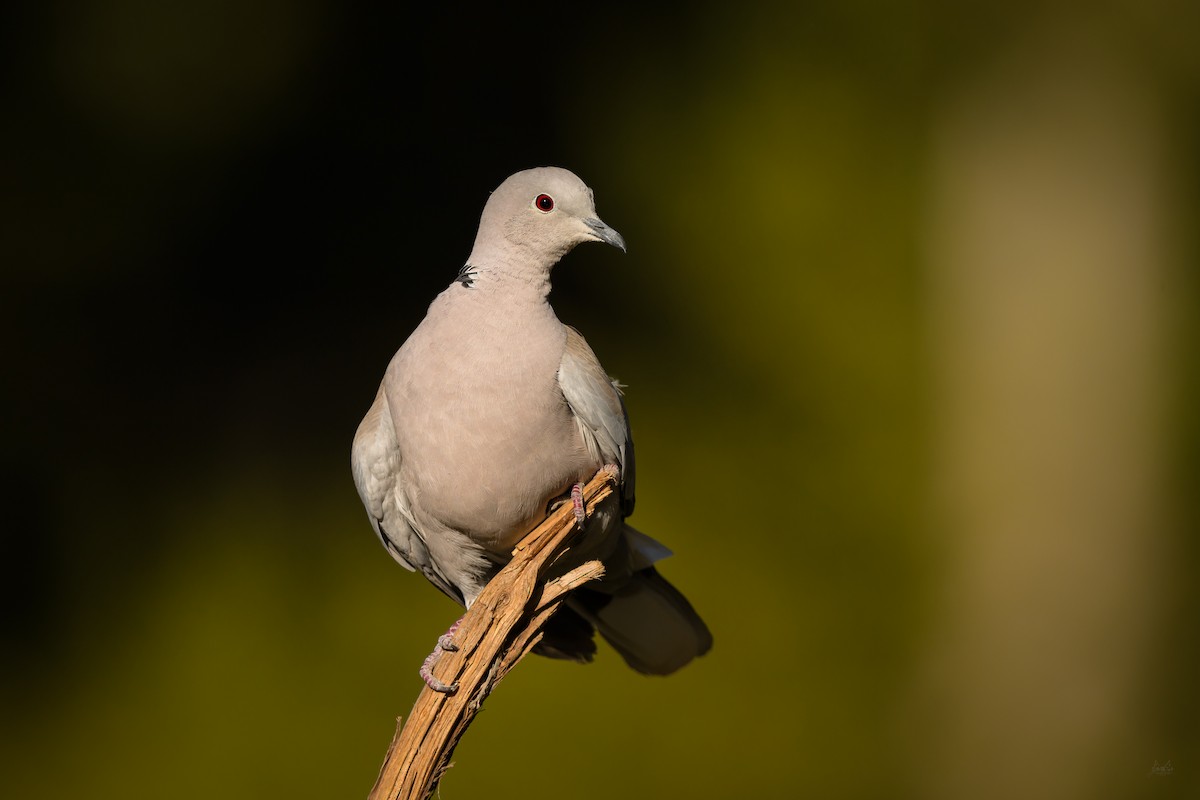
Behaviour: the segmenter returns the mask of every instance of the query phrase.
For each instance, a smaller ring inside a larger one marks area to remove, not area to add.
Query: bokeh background
[[[354,798],[368,793],[394,727],[421,687],[415,669],[457,608],[390,560],[373,537],[349,477],[349,441],[388,360],[466,257],[486,194],[512,171],[545,163],[571,167],[594,187],[600,214],[629,240],[629,254],[584,246],[556,270],[554,304],[625,384],[639,452],[639,525],[677,551],[663,569],[711,623],[716,649],[669,680],[636,676],[607,648],[588,668],[530,658],[501,685],[459,749],[441,797],[1139,798],[1200,796],[1200,483],[1200,157],[1200,16],[1194,3],[869,2],[661,4],[629,14],[609,5],[426,8],[313,0],[55,1],[6,5],[0,21],[0,339],[3,343],[3,548],[0,552],[0,796],[7,798]]]

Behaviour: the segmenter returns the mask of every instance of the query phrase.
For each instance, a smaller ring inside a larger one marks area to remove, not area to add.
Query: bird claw
[[[425,660],[419,671],[420,676],[429,688],[438,693],[450,695],[455,693],[459,687],[459,683],[448,684],[442,681],[432,674],[432,668],[442,654],[442,650],[439,644]]]
[[[453,636],[457,631],[461,623],[461,617],[438,639],[434,649],[424,661],[419,671],[420,676],[429,688],[436,692],[444,694],[454,694],[459,688],[459,683],[447,684],[433,675],[432,670],[444,652],[453,652],[459,650],[459,646],[453,641]]]
[[[582,531],[585,526],[587,514],[583,496],[584,484],[576,483],[571,488],[570,497],[576,521],[576,528]],[[619,482],[620,476],[620,469],[618,465],[610,463],[603,465],[600,471],[607,474],[611,480]]]
[[[572,486],[571,493],[571,500],[576,521],[576,526],[580,531],[584,528],[586,520],[586,510],[583,497],[583,484],[577,483]]]
[[[437,640],[437,644],[443,651],[452,652],[459,650],[458,646],[454,641],[453,637],[461,625],[462,620],[461,616],[456,622],[452,624],[448,630]]]

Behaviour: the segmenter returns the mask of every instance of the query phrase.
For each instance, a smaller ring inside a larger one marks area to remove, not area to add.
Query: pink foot
[[[461,625],[462,620],[461,616],[438,640],[437,644],[441,647],[443,651],[453,652],[459,649],[456,643],[454,642],[453,637]]]
[[[458,683],[447,684],[433,675],[432,670],[444,652],[453,652],[459,649],[453,638],[462,621],[460,617],[438,640],[432,652],[425,659],[419,671],[420,676],[429,688],[436,692],[447,694],[452,694],[458,690]]]
[[[576,521],[577,528],[582,530],[586,521],[586,511],[583,498],[583,484],[577,483],[572,486],[571,493],[571,500]]]
[[[584,484],[580,483],[575,483],[572,487],[570,494],[571,500],[576,521],[577,528],[583,530],[586,520],[586,510],[583,497]],[[619,480],[620,470],[618,465],[614,464],[605,464],[601,471],[609,472],[614,480]]]

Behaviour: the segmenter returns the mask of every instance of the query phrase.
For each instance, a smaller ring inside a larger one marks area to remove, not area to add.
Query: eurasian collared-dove
[[[637,672],[668,675],[711,648],[711,634],[688,602],[651,565],[671,551],[623,523],[634,506],[634,455],[622,394],[579,333],[559,321],[548,301],[551,268],[579,243],[598,240],[625,250],[623,238],[596,216],[591,189],[567,169],[541,168],[516,173],[501,184],[486,202],[472,252],[453,282],[432,303],[426,316],[392,359],[373,403],[359,427],[351,450],[355,483],[381,543],[404,568],[420,571],[438,588],[468,609],[488,581],[510,557],[512,547],[542,519],[553,502],[565,500],[606,463],[617,466],[621,480],[620,497],[594,510],[567,567],[597,557],[605,563],[606,577],[577,590],[550,623],[539,653],[588,662],[594,653],[593,625]],[[428,672],[428,663],[421,673],[432,687],[445,690]],[[448,633],[439,646],[454,648]]]

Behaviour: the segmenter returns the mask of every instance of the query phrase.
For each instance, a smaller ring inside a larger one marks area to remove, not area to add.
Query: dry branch
[[[397,729],[369,800],[417,800],[431,796],[446,769],[455,747],[494,687],[540,639],[543,626],[559,607],[570,590],[603,574],[603,565],[592,560],[562,575],[546,580],[548,570],[570,546],[578,529],[571,504],[567,502],[520,542],[514,551],[512,561],[486,586],[460,624],[453,638],[460,649],[443,654],[433,672],[447,684],[459,684],[456,692],[448,696],[423,687],[406,724],[397,721]],[[588,513],[614,491],[615,477],[602,469],[583,490]]]

